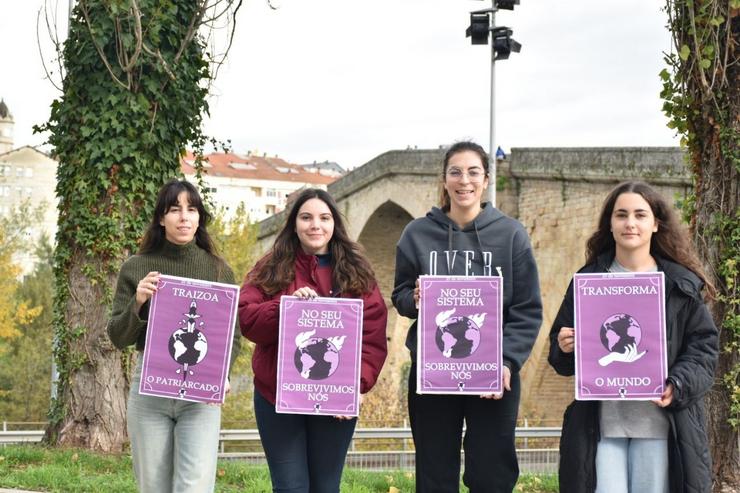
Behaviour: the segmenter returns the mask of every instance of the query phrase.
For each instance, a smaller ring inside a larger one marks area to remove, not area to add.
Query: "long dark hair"
[[[212,220],[211,214],[206,210],[202,200],[195,186],[186,180],[173,179],[162,186],[159,192],[151,222],[144,235],[138,253],[143,254],[158,251],[164,244],[166,238],[164,226],[159,223],[171,207],[178,205],[178,197],[183,192],[187,192],[188,203],[197,209],[199,216],[199,223],[195,235],[195,241],[197,245],[217,259],[221,260],[217,252],[215,245],[207,231],[207,226]]]
[[[603,253],[616,250],[616,245],[611,228],[611,219],[616,201],[621,194],[628,193],[635,193],[640,195],[649,205],[658,225],[658,231],[652,234],[650,245],[650,253],[670,260],[682,265],[697,275],[704,282],[708,296],[713,297],[715,292],[713,284],[707,279],[694,247],[686,232],[680,223],[677,214],[672,206],[666,201],[662,195],[646,183],[638,181],[628,181],[620,184],[611,191],[605,200],[599,217],[597,229],[588,240],[586,246],[586,264],[595,263],[598,256]]]
[[[298,213],[303,204],[311,199],[318,199],[325,203],[331,212],[334,222],[333,234],[328,245],[332,263],[332,278],[334,286],[342,292],[357,295],[370,292],[376,283],[373,270],[360,245],[349,238],[341,215],[333,198],[324,190],[311,188],[303,191],[294,202],[284,226],[278,235],[270,252],[261,259],[247,277],[248,282],[259,287],[266,293],[272,295],[286,288],[295,278],[295,265],[296,251],[301,248],[299,239],[295,231]]]
[[[450,197],[444,186],[449,161],[455,154],[466,151],[471,151],[477,154],[480,158],[485,173],[485,177],[489,177],[489,172],[490,164],[488,155],[481,145],[471,141],[461,141],[455,143],[449,147],[444,156],[440,199],[441,209],[446,212],[450,211],[451,201]]]

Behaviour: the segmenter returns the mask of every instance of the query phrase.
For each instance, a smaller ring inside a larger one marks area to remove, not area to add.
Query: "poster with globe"
[[[447,276],[420,276],[420,302],[417,344],[417,394],[487,394],[502,392],[502,278],[498,276],[451,277]]]
[[[644,400],[659,398],[663,392],[667,373],[667,357],[664,309],[664,280],[662,272],[637,273],[574,274],[575,343],[575,372],[576,400],[617,400],[621,399]]]
[[[280,304],[276,407],[277,413],[358,416],[359,410],[360,375],[363,303],[362,299],[336,298],[325,298],[303,299],[292,296],[282,296]]]
[[[151,300],[139,393],[148,395],[206,403],[224,403],[224,387],[228,372],[238,300],[239,286],[171,276],[161,275],[157,290]]]

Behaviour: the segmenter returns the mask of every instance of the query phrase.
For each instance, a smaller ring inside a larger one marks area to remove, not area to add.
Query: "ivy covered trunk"
[[[126,410],[126,398],[125,393],[128,383],[125,361],[126,355],[112,347],[107,337],[105,325],[108,307],[103,301],[108,296],[106,287],[115,281],[115,275],[100,276],[100,282],[92,283],[82,269],[83,265],[97,268],[98,272],[111,271],[101,262],[90,262],[84,252],[78,250],[71,260],[67,279],[70,296],[66,297],[65,328],[76,328],[72,333],[66,332],[66,343],[58,352],[57,357],[68,358],[69,371],[64,386],[59,389],[66,405],[62,420],[58,421],[58,445],[82,446],[103,451],[120,451],[126,440],[125,424]]]
[[[714,387],[707,398],[710,442],[715,476],[714,491],[740,491],[740,462],[738,429],[740,425],[740,294],[740,134],[740,0],[668,0],[666,6],[676,51],[665,58],[672,70],[663,72],[665,111],[671,120],[669,126],[677,129],[687,150],[695,184],[693,200],[687,211],[696,243],[709,277],[717,288],[717,297],[711,308],[715,322],[720,330],[720,354]]]
[[[167,179],[180,175],[179,158],[187,146],[202,147],[201,117],[207,110],[206,99],[209,74],[202,40],[197,34],[207,2],[188,0],[161,1],[157,0],[79,0],[75,8],[63,54],[65,72],[61,97],[53,102],[50,119],[40,130],[50,130],[54,153],[59,162],[57,192],[59,199],[59,222],[55,260],[55,297],[54,304],[55,358],[59,374],[57,397],[52,403],[47,441],[107,451],[121,451],[126,441],[125,412],[132,352],[117,351],[107,339],[106,324],[117,272],[123,260],[134,250],[149,221],[158,189]]]

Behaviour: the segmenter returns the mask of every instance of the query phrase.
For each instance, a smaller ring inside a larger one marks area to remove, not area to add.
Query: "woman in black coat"
[[[706,284],[710,293],[714,291],[707,281],[687,236],[682,230],[670,205],[652,187],[640,182],[626,182],[614,189],[607,198],[601,212],[597,230],[587,242],[587,262],[579,273],[660,271],[664,272],[666,308],[665,312],[668,359],[668,376],[664,395],[652,402],[574,401],[565,411],[560,448],[560,491],[571,493],[588,492],[607,492],[642,493],[652,491],[676,493],[702,493],[712,491],[711,460],[705,426],[704,395],[712,386],[718,353],[718,333],[702,298],[701,290]],[[549,362],[559,375],[574,375],[574,342],[573,287],[571,283],[550,332]],[[640,453],[640,448],[649,443],[649,453]],[[615,445],[624,455],[614,454]]]

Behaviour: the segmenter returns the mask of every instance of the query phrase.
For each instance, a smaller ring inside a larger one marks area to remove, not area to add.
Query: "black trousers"
[[[515,486],[519,473],[515,447],[515,429],[520,397],[520,382],[518,374],[511,374],[511,391],[506,391],[501,400],[483,399],[476,395],[416,395],[416,365],[412,364],[409,378],[408,409],[416,453],[416,491],[420,493],[453,493],[459,491],[461,444],[465,454],[465,467],[463,481],[472,493],[510,493]],[[466,435],[462,438],[463,422],[466,426]]]

